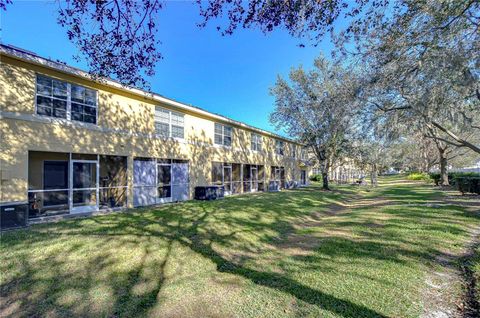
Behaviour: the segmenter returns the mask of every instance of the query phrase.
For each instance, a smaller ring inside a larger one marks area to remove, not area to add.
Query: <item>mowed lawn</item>
[[[382,179],[378,189],[369,192],[355,186],[342,186],[331,192],[325,192],[315,185],[302,189],[231,197],[211,202],[194,201],[152,208],[33,226],[28,229],[3,233],[1,239],[0,262],[0,316],[97,317],[342,317],[417,317],[422,311],[422,296],[426,287],[425,276],[435,267],[434,258],[443,253],[459,251],[469,238],[469,231],[480,224],[480,217],[457,206],[426,205],[428,201],[437,199],[443,194],[430,186],[419,183],[404,183],[397,177]]]

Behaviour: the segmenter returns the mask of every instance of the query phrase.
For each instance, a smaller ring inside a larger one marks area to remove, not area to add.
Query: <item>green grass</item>
[[[332,192],[321,191],[319,186],[276,193],[264,193],[233,197],[211,202],[193,202],[33,226],[26,230],[2,233],[0,255],[0,290],[2,297],[0,304],[0,316],[119,317],[145,316],[156,317],[298,317],[377,317],[381,316],[416,317],[422,312],[422,290],[425,286],[425,275],[430,271],[434,257],[442,253],[459,251],[466,242],[469,228],[480,225],[480,218],[455,206],[429,207],[421,204],[439,197],[441,193],[422,183],[403,184],[398,177],[382,178],[378,189],[367,192],[359,187],[343,186]],[[369,203],[351,209],[331,208],[345,201]],[[386,199],[395,201],[397,205],[382,204]]]
[[[474,290],[477,303],[480,303],[480,245],[476,245],[474,248],[472,258],[468,261],[470,261],[470,267],[472,271],[472,278],[474,279],[475,283]]]

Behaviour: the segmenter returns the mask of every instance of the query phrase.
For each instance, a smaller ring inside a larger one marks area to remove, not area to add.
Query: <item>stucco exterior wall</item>
[[[130,192],[132,188],[133,157],[184,159],[189,161],[191,194],[196,185],[206,185],[211,183],[211,161],[264,165],[266,180],[270,179],[270,166],[284,166],[287,180],[300,180],[299,160],[292,157],[289,142],[285,142],[285,156],[279,156],[274,153],[275,139],[270,136],[263,135],[263,148],[261,152],[250,151],[250,130],[233,125],[233,138],[231,147],[214,145],[214,123],[219,121],[206,116],[178,109],[119,89],[115,89],[102,84],[2,55],[0,62],[0,108],[1,112],[0,125],[0,143],[1,147],[0,160],[0,202],[11,201],[23,201],[27,200],[28,174],[28,151],[39,151],[128,156],[128,184]],[[35,115],[35,86],[37,73],[85,86],[98,91],[98,106],[97,125]],[[154,116],[156,105],[184,113],[185,139],[164,139],[155,135]],[[299,159],[300,146],[296,146],[297,156]]]

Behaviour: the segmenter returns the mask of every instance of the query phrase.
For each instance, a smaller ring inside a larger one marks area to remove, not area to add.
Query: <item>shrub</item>
[[[430,173],[429,175],[432,180],[433,180],[434,184],[438,186],[440,183],[441,176],[440,173]]]
[[[467,178],[471,177],[475,178],[476,177],[480,177],[480,173],[472,172],[449,172],[448,175],[449,184],[453,186],[457,185],[456,184],[456,179],[465,177]],[[430,173],[429,175],[430,177],[434,182],[437,187],[440,183],[441,177],[440,173]]]
[[[322,180],[322,176],[319,174],[315,174],[313,175],[312,175],[308,178],[312,181],[317,182],[321,182]]]
[[[430,174],[424,173],[412,173],[407,176],[408,181],[409,180],[417,180],[430,181],[431,179],[429,175]]]
[[[462,194],[467,193],[473,193],[480,194],[480,177],[467,177],[459,176],[461,177],[456,177],[454,178],[457,188]]]

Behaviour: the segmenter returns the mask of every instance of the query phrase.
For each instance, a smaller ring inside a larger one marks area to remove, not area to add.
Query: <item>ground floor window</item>
[[[29,217],[35,217],[66,213],[89,212],[109,208],[125,207],[127,203],[127,177],[126,173],[127,161],[126,157],[89,154],[42,152],[30,151],[28,162],[28,185]]]

